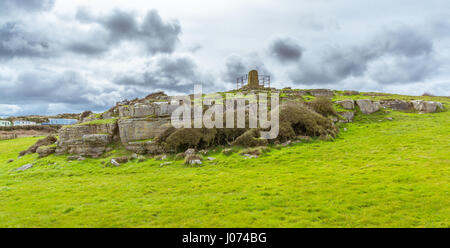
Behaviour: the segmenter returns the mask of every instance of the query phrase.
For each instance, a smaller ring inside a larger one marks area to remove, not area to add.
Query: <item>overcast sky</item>
[[[450,95],[450,2],[446,0],[380,0],[376,1],[324,0],[279,0],[275,1],[255,0],[176,0],[149,1],[145,0],[55,0],[0,0],[0,116],[32,114],[52,114],[87,110],[100,111],[106,110],[120,100],[141,97],[160,89],[170,94],[192,93],[194,83],[202,83],[205,91],[229,90],[235,88],[235,78],[253,69],[272,76],[272,87],[349,89],[364,91],[377,91],[417,95],[427,92],[438,95]]]

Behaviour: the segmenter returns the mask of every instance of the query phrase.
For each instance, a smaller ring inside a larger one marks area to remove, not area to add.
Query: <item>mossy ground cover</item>
[[[0,142],[0,227],[450,227],[450,112],[423,114],[382,111],[371,115],[357,115],[354,123],[342,124],[348,131],[342,131],[334,141],[322,141],[316,140],[271,150],[258,158],[246,159],[237,152],[225,157],[218,150],[205,156],[217,158],[212,161],[205,160],[202,167],[186,167],[181,160],[160,168],[161,161],[150,159],[145,162],[132,161],[117,167],[106,167],[100,163],[108,158],[69,162],[65,156],[51,156],[41,159],[34,154],[17,159],[18,153],[34,143],[39,138],[25,138]],[[35,163],[34,168],[19,172],[14,169],[31,162]],[[118,149],[107,156],[111,157],[127,153]],[[12,164],[5,161],[12,158],[16,159]],[[394,117],[391,122],[385,117]]]

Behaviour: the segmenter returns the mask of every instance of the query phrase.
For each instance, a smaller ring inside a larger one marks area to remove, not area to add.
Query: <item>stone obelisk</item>
[[[258,88],[259,86],[258,74],[257,70],[251,70],[248,74],[248,87],[251,88]]]

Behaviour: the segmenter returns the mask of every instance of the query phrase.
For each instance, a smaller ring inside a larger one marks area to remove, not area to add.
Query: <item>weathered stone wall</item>
[[[124,147],[129,150],[139,154],[158,154],[164,152],[164,149],[151,140],[171,127],[171,115],[178,105],[170,105],[168,96],[162,95],[157,98],[159,99],[151,98],[138,99],[131,101],[125,101],[118,103],[112,108],[106,112],[100,115],[96,114],[92,114],[82,120],[92,120],[118,118],[118,120],[114,120],[107,124],[87,124],[64,127],[59,130],[59,140],[57,144],[56,153],[62,154],[66,153],[97,157],[110,149],[109,146],[112,142],[120,140]],[[357,106],[363,114],[370,114],[380,110],[382,108],[389,108],[395,110],[406,111],[410,110],[422,113],[428,113],[435,112],[443,108],[442,103],[420,100],[407,102],[402,100],[391,100],[375,101],[368,99],[360,99],[355,101],[351,99],[336,101],[335,103],[340,105],[346,110],[339,113],[340,117],[335,117],[333,121],[348,122],[352,122],[355,115],[355,110]],[[284,93],[289,92],[295,95],[300,96],[308,93],[315,96],[323,96],[332,97],[335,92],[325,89],[317,89],[297,91],[286,89]],[[40,151],[44,155],[50,151],[51,153],[53,148],[47,148]]]
[[[87,156],[98,157],[108,150],[108,145],[112,143],[114,140],[119,138],[118,133],[118,127],[116,121],[111,123],[94,125],[78,125],[61,128],[59,132],[59,139],[57,145],[56,154],[62,154],[66,153],[73,154],[77,154]]]
[[[17,138],[17,134],[2,134],[4,135],[0,135],[0,140],[6,140],[13,139]]]
[[[151,139],[155,137],[170,127],[170,117],[160,117],[158,118],[137,118],[123,119],[119,120],[118,125],[120,137],[122,143],[126,143],[132,141]]]
[[[179,106],[169,104],[169,102],[156,102],[152,103],[145,104],[139,103],[132,105],[125,105],[119,107],[119,117],[131,117],[135,118],[153,116],[159,117],[164,116],[168,116]]]

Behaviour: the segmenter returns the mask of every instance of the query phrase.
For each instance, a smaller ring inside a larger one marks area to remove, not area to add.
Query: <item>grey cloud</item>
[[[232,54],[228,56],[225,60],[225,67],[221,74],[222,80],[227,83],[235,83],[237,77],[247,74],[251,70],[256,69],[261,74],[270,74],[269,70],[268,70],[263,61],[256,53],[251,53],[245,57],[245,58],[241,56],[236,54]]]
[[[134,12],[128,12],[117,9],[107,16],[95,17],[87,9],[79,8],[76,15],[77,20],[86,23],[98,23],[107,33],[108,37],[103,37],[96,33],[92,39],[88,39],[83,42],[89,44],[97,42],[97,46],[93,47],[91,45],[83,44],[80,42],[70,45],[71,51],[87,54],[103,53],[107,50],[106,47],[110,47],[123,41],[139,42],[146,50],[149,54],[153,55],[159,53],[172,53],[175,49],[181,33],[181,27],[178,21],[167,22],[163,21],[159,13],[155,10],[148,11],[142,22],[138,22],[138,18]]]
[[[298,61],[301,57],[302,53],[302,49],[294,40],[287,38],[277,38],[270,44],[269,51],[270,55],[276,58],[278,61],[283,62],[293,62]]]
[[[90,55],[96,55],[104,53],[108,51],[109,47],[106,45],[101,43],[99,44],[92,41],[90,42],[87,41],[83,42],[73,42],[67,45],[67,49],[72,52],[79,54]]]
[[[381,84],[403,83],[426,79],[437,66],[433,58],[433,43],[431,39],[407,26],[402,26],[381,31],[369,41],[358,46],[343,47],[339,46],[326,47],[321,54],[315,58],[309,57],[304,59],[300,62],[295,70],[290,71],[290,77],[295,83],[304,84],[324,84],[337,83],[343,80],[353,77],[362,77],[367,76]],[[391,58],[391,64],[383,65],[388,57]],[[384,66],[384,70],[380,71]]]
[[[378,34],[374,39],[374,46],[379,46],[379,53],[389,53],[397,55],[407,56],[409,57],[422,55],[431,53],[433,49],[433,44],[429,37],[427,37],[411,28],[403,26],[398,28],[388,29]]]
[[[408,57],[391,56],[387,56],[373,62],[370,66],[368,72],[369,77],[382,84],[408,83],[417,82],[424,80],[436,72],[437,68],[435,60],[429,56],[425,55],[420,56]]]
[[[194,84],[202,83],[204,86],[204,90],[213,89],[217,89],[213,79],[198,71],[198,68],[196,64],[190,57],[178,56],[164,56],[153,61],[139,70],[130,72],[116,76],[115,83],[119,85],[123,85],[135,87],[136,92],[146,93],[157,90],[161,90],[179,93],[186,93],[192,91]]]
[[[181,28],[180,24],[176,21],[172,23],[164,23],[160,16],[156,10],[152,10],[147,13],[141,28],[141,33],[143,37],[143,41],[146,45],[149,52],[154,53],[160,52],[169,53],[173,52],[178,41],[178,37],[181,33]]]
[[[134,14],[130,12],[126,12],[117,9],[113,11],[114,12],[99,22],[110,32],[112,40],[120,40],[126,38],[134,38],[138,35],[139,31],[138,25]]]
[[[128,96],[127,91],[121,88],[115,87],[96,87],[92,82],[76,71],[69,71],[58,72],[43,70],[30,70],[20,74],[14,79],[6,81],[0,79],[0,107],[2,104],[11,105],[19,105],[22,109],[16,114],[46,114],[56,109],[63,110],[73,110],[70,112],[77,112],[88,109],[96,111],[100,110],[104,110],[108,108],[124,96]],[[5,115],[5,110],[0,109],[0,115]]]
[[[0,1],[0,14],[6,14],[17,11],[17,10],[24,11],[32,12],[50,10],[53,6],[55,1],[53,0],[4,0]]]
[[[228,56],[225,61],[225,69],[223,73],[222,74],[222,79],[227,82],[235,82],[237,77],[238,77],[246,73],[248,69],[247,64],[246,66],[243,59],[241,56],[233,54],[233,55]]]
[[[31,33],[25,30],[22,24],[9,22],[0,27],[0,58],[7,59],[17,57],[39,57],[48,55],[50,52],[50,45],[48,41],[44,38],[40,37],[36,34]]]
[[[14,103],[37,102],[39,101],[53,103],[63,102],[68,103],[79,103],[87,100],[83,98],[84,94],[91,92],[94,90],[79,73],[71,71],[66,71],[62,73],[56,73],[48,71],[31,71],[20,74],[13,83],[3,82],[0,85],[2,102],[7,103]]]
[[[150,10],[141,22],[133,12],[126,12],[119,10],[115,10],[107,16],[95,17],[85,9],[78,9],[76,16],[77,20],[91,25],[90,30],[76,29],[67,35],[63,36],[56,30],[49,30],[42,26],[36,26],[30,23],[8,22],[0,26],[0,59],[6,60],[18,57],[58,57],[70,52],[76,54],[91,56],[101,55],[109,51],[119,44],[124,41],[131,42],[135,42],[142,46],[151,56],[160,53],[172,53],[175,49],[181,33],[181,29],[180,25],[177,21],[169,22],[164,22],[156,10]]]

